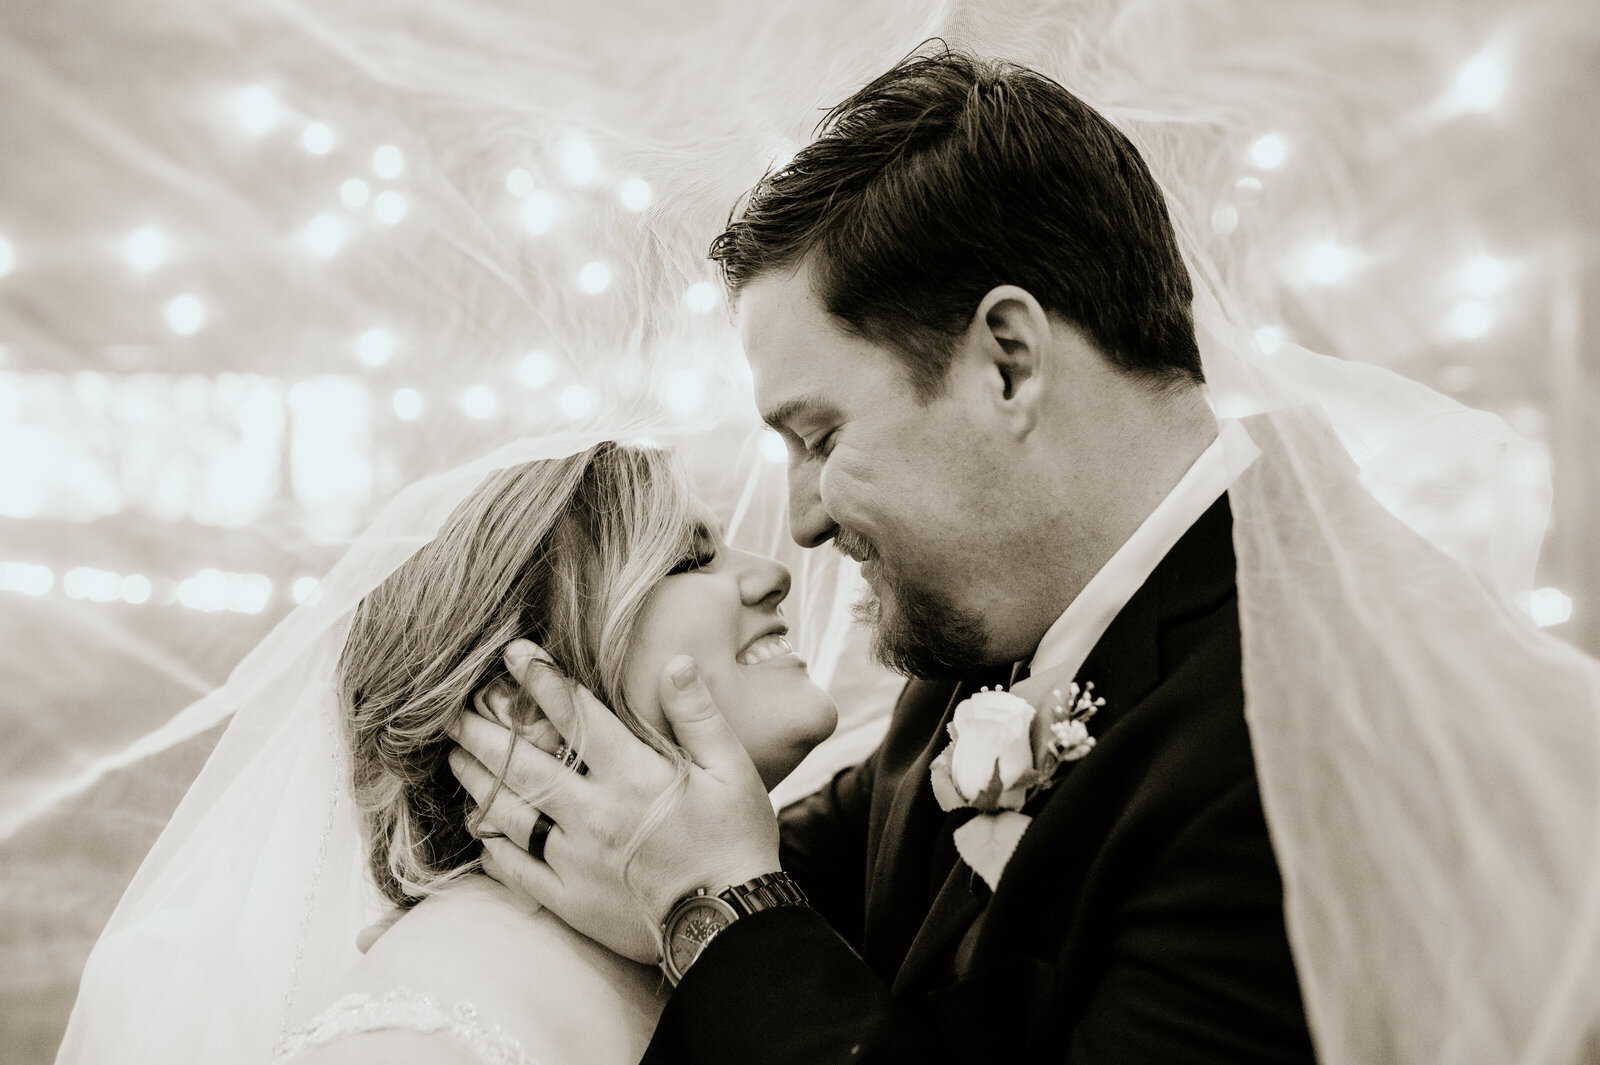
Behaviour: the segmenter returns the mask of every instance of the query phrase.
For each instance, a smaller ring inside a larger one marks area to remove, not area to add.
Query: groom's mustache
[[[841,528],[833,537],[833,545],[838,551],[860,563],[864,563],[872,558],[874,554],[869,544],[862,538]]]

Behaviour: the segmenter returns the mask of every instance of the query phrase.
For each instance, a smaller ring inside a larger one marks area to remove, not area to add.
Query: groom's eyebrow
[[[818,415],[832,415],[836,410],[829,401],[818,395],[804,395],[780,402],[762,414],[763,421],[774,430],[789,428],[789,424],[801,416]]]

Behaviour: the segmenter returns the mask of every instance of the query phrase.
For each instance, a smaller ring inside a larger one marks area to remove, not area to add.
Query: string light
[[[395,392],[392,398],[392,406],[397,417],[406,421],[413,421],[420,417],[423,412],[425,406],[423,398],[419,392],[412,388],[401,388]]]
[[[409,209],[407,201],[402,194],[393,190],[386,190],[376,197],[373,208],[374,214],[380,222],[389,225],[396,224],[405,218]]]
[[[15,561],[0,561],[0,591],[8,591],[33,596],[40,596],[45,594],[53,587],[55,579],[52,570],[48,566]]]
[[[527,353],[519,362],[517,369],[517,378],[522,385],[531,389],[542,388],[555,378],[558,368],[556,360],[546,352],[535,350]]]
[[[152,582],[145,576],[138,574],[134,574],[122,578],[119,591],[121,600],[136,605],[147,603],[153,594]]]
[[[1254,204],[1258,201],[1263,190],[1263,185],[1260,179],[1252,176],[1246,176],[1238,179],[1235,183],[1235,191],[1236,197],[1240,204],[1247,206]]]
[[[354,348],[357,358],[363,365],[373,368],[379,367],[386,363],[394,356],[397,346],[397,338],[393,332],[384,328],[374,327],[365,331],[356,338]]]
[[[1503,59],[1495,50],[1485,49],[1467,60],[1458,70],[1452,89],[1452,95],[1457,105],[1464,110],[1485,111],[1493,109],[1503,101],[1507,85],[1507,76]]]
[[[1459,283],[1463,292],[1470,296],[1481,298],[1491,297],[1502,291],[1509,281],[1510,269],[1505,262],[1491,255],[1479,255],[1465,262],[1459,271]]]
[[[404,169],[404,161],[403,156],[399,149],[392,145],[384,145],[375,151],[372,161],[372,169],[377,176],[384,180],[393,180],[399,177]]]
[[[62,591],[69,598],[104,603],[120,599],[121,577],[114,572],[81,566],[68,571],[62,577]]]
[[[678,414],[691,415],[697,413],[703,405],[706,395],[706,383],[700,374],[690,370],[676,370],[669,374],[665,382],[663,397],[667,407]]]
[[[1357,257],[1353,251],[1332,241],[1321,241],[1305,250],[1301,264],[1301,274],[1306,281],[1315,284],[1333,284],[1346,280],[1355,269]]]
[[[768,431],[763,433],[760,443],[760,452],[763,459],[771,464],[784,464],[787,459],[787,447],[784,441],[776,432]]]
[[[1449,318],[1451,328],[1462,339],[1476,339],[1485,335],[1489,330],[1493,322],[1493,310],[1487,303],[1476,299],[1468,299],[1460,302],[1452,309]]]
[[[600,177],[601,165],[597,153],[586,136],[576,131],[569,131],[562,139],[560,150],[560,162],[563,175],[570,184],[585,185],[594,183]]]
[[[317,578],[306,576],[295,579],[291,586],[291,596],[296,604],[304,604],[318,589],[320,582]]]
[[[583,385],[573,383],[564,387],[558,398],[558,407],[566,417],[574,419],[580,418],[589,413],[593,405],[593,396],[591,391]]]
[[[163,232],[152,226],[144,226],[130,234],[123,243],[122,249],[124,258],[130,267],[139,273],[149,273],[163,264],[170,255],[170,242]]]
[[[331,213],[324,212],[315,217],[307,226],[303,234],[303,241],[308,251],[317,258],[327,259],[332,257],[340,251],[348,239],[349,229],[344,220]]]
[[[593,295],[597,295],[605,290],[610,285],[612,278],[610,269],[603,263],[596,261],[585,264],[580,270],[578,278],[580,288],[586,293]]]
[[[11,241],[4,236],[0,234],[0,278],[4,278],[13,272],[16,266],[17,260],[15,249]]]
[[[542,234],[548,231],[555,223],[559,209],[558,203],[553,195],[545,191],[532,192],[524,199],[519,212],[522,224],[531,234]]]
[[[205,319],[205,309],[203,303],[193,294],[182,294],[175,297],[166,305],[165,316],[167,324],[171,330],[181,336],[192,336],[201,328]]]
[[[717,306],[720,296],[717,286],[709,282],[701,281],[691,285],[685,293],[685,302],[689,310],[694,313],[701,314],[708,313]]]
[[[259,614],[271,599],[273,582],[263,574],[251,573],[246,574],[225,572],[212,568],[207,568],[177,584],[177,601],[184,606],[204,612],[226,611],[251,614]]]
[[[335,140],[332,130],[326,125],[320,122],[313,122],[304,128],[301,135],[301,144],[306,151],[314,155],[325,155],[334,147]]]
[[[349,178],[340,185],[340,197],[344,205],[354,210],[363,206],[368,202],[370,191],[368,184],[359,178]]]
[[[535,183],[532,174],[524,168],[515,168],[508,173],[505,180],[506,188],[511,195],[520,199],[526,197],[533,191]]]
[[[1258,138],[1250,145],[1248,153],[1252,163],[1260,169],[1273,170],[1283,165],[1288,155],[1288,143],[1282,134],[1268,133]]]
[[[469,417],[479,420],[492,418],[498,411],[498,398],[493,390],[486,385],[478,384],[463,389],[458,401],[463,412]]]
[[[643,179],[638,177],[633,177],[624,181],[619,188],[619,199],[623,206],[629,210],[637,212],[645,210],[652,203],[653,195],[650,185]]]
[[[239,91],[234,100],[234,111],[237,119],[246,132],[259,137],[270,133],[279,123],[282,117],[282,106],[271,90],[265,86],[255,85]]]
[[[1538,627],[1549,627],[1562,624],[1570,620],[1573,610],[1573,602],[1570,596],[1553,586],[1519,594],[1517,600],[1520,606],[1529,613]]]
[[[1213,231],[1219,235],[1228,235],[1235,231],[1239,223],[1240,217],[1238,209],[1233,203],[1222,203],[1213,208],[1210,218],[1210,224]]]

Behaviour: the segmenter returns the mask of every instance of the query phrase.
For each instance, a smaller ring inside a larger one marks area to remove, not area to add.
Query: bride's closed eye
[[[703,528],[697,531],[690,551],[669,570],[667,576],[677,575],[697,571],[713,564],[717,556],[716,547],[707,530]]]

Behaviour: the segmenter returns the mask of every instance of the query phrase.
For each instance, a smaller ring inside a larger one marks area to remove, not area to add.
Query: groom
[[[791,534],[804,547],[829,543],[863,563],[878,657],[909,677],[880,749],[774,820],[759,780],[687,659],[668,665],[662,705],[695,766],[674,805],[655,809],[673,769],[514,644],[510,665],[564,735],[582,735],[587,776],[572,775],[541,749],[520,743],[509,779],[549,817],[541,861],[503,839],[489,840],[491,873],[602,943],[652,963],[662,922],[677,981],[645,1060],[656,1062],[1309,1062],[1313,1055],[1285,929],[1281,883],[1261,807],[1245,720],[1228,487],[1254,457],[1249,440],[1217,425],[1203,397],[1188,278],[1159,191],[1130,141],[1059,85],[1027,69],[947,52],[907,60],[835,108],[821,137],[758,187],[713,247],[735,305],[762,415],[788,444]],[[1044,787],[1026,788],[1012,810],[1031,819],[1002,869],[969,863],[976,788],[937,795],[930,779],[957,707],[985,686],[1013,686],[1047,713],[1075,680],[1104,700]],[[506,734],[475,720],[457,738],[486,764],[502,757]]]

